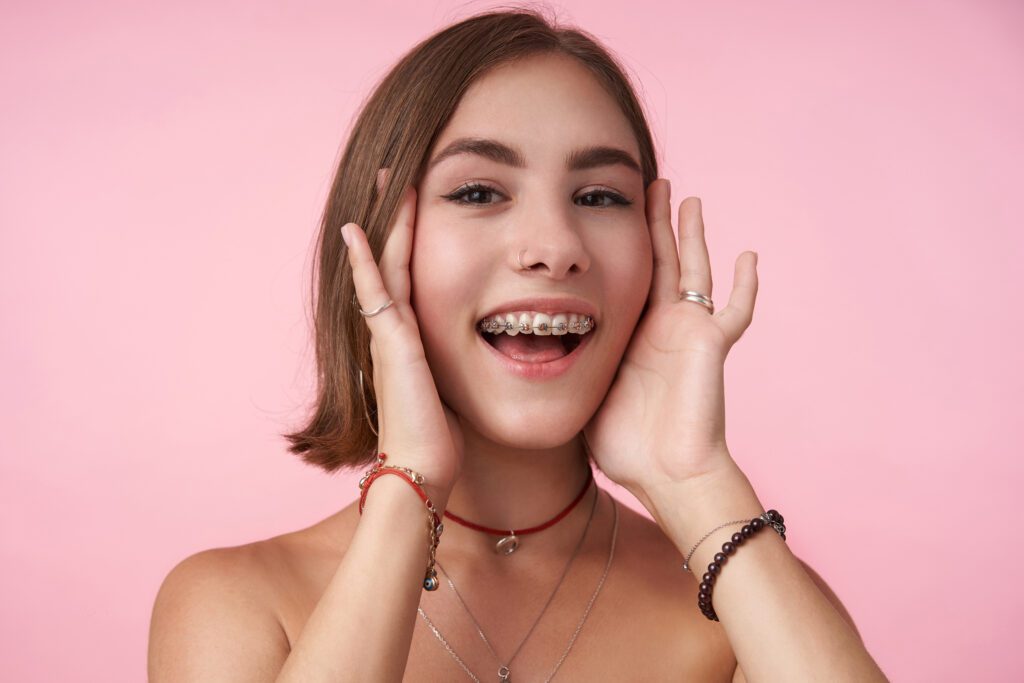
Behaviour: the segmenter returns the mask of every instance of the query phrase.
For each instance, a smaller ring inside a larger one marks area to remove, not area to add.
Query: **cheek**
[[[615,236],[612,244],[606,244],[602,263],[603,311],[606,321],[607,344],[604,348],[607,354],[594,369],[594,374],[600,385],[606,390],[613,378],[633,336],[649,295],[653,271],[653,254],[648,232],[645,224],[631,227],[631,229]]]
[[[457,289],[455,282],[459,277],[451,269],[459,267],[458,259],[454,258],[450,250],[444,249],[441,241],[432,238],[429,232],[418,233],[414,243],[410,263],[410,272],[412,304],[416,312],[419,325],[426,330],[432,329],[443,323],[444,314],[452,315],[451,307],[442,305]],[[453,273],[456,277],[445,277],[444,273]]]
[[[449,342],[464,331],[472,331],[472,316],[479,304],[474,297],[484,279],[487,260],[483,245],[454,229],[428,221],[417,224],[410,264],[412,302],[428,356],[441,360],[445,349],[453,347]]]
[[[653,274],[653,252],[646,224],[641,224],[612,236],[604,246],[604,252],[607,256],[604,260],[605,281],[612,284],[608,291],[608,302],[615,313],[630,321],[637,319],[648,296]]]
[[[430,302],[446,296],[450,280],[439,275],[454,265],[448,258],[450,254],[438,240],[431,238],[429,231],[417,232],[414,242],[410,260],[410,278],[413,301],[418,317],[426,315],[430,312]]]

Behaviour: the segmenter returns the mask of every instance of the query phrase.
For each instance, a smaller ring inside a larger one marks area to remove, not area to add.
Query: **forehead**
[[[463,137],[488,138],[504,141],[522,151],[528,165],[548,159],[563,159],[567,150],[602,145],[623,149],[639,159],[639,148],[628,120],[613,97],[604,89],[587,67],[572,57],[556,54],[532,56],[498,66],[477,79],[467,90],[434,147],[432,158],[452,141]]]

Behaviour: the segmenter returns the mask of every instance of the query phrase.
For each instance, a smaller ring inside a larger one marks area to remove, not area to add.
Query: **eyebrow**
[[[449,144],[428,163],[428,171],[447,158],[461,154],[472,154],[516,168],[526,168],[526,163],[522,154],[516,149],[496,140],[484,138],[463,137],[455,140]],[[576,171],[612,165],[622,165],[642,175],[641,167],[632,155],[621,149],[609,146],[597,145],[574,150],[565,157],[565,166],[568,171]]]

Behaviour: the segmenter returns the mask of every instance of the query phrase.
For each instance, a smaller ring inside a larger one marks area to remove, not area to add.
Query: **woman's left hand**
[[[648,186],[645,209],[652,242],[655,263],[647,310],[638,324],[605,401],[584,431],[596,463],[609,478],[636,494],[735,467],[725,443],[724,386],[724,362],[729,350],[751,323],[758,284],[755,252],[743,252],[736,261],[734,282],[728,305],[712,314],[703,304],[680,299],[682,291],[691,290],[712,298],[712,279],[699,198],[690,196],[680,204],[678,252],[672,226],[669,181],[660,178]]]

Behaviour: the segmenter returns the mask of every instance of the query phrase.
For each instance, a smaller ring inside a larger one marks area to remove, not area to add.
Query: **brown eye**
[[[628,206],[633,203],[618,194],[613,192],[603,190],[590,192],[577,198],[584,201],[582,205],[589,208],[610,208],[616,205]]]
[[[495,203],[491,201],[485,201],[492,195],[501,195],[494,188],[478,183],[474,183],[465,185],[449,194],[442,197],[457,204],[484,206]]]

